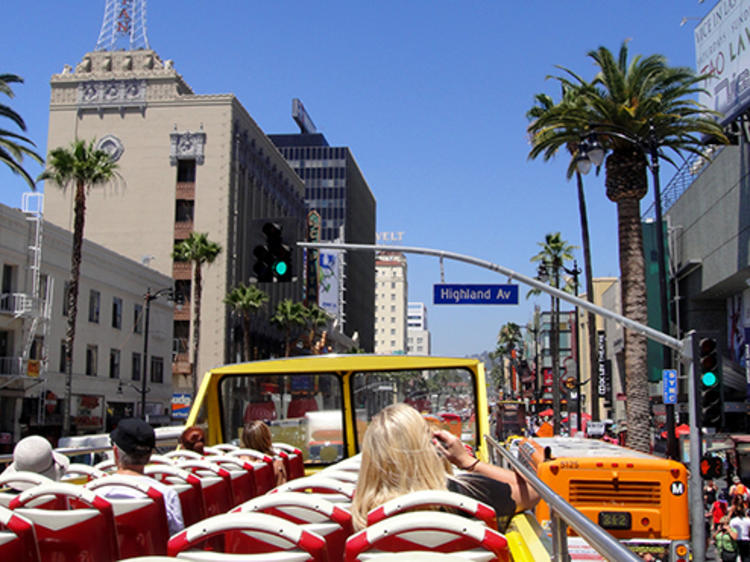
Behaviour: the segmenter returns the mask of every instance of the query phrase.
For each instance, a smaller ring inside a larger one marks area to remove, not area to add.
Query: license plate
[[[598,513],[598,522],[599,526],[605,529],[622,530],[631,529],[631,514],[628,512],[604,511]]]

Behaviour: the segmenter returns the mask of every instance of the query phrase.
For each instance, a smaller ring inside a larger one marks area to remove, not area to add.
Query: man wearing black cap
[[[144,467],[149,462],[152,450],[155,445],[155,433],[152,427],[146,422],[137,418],[126,418],[121,420],[109,436],[113,446],[114,459],[117,466],[117,474],[134,478],[147,484],[162,493],[166,510],[170,535],[177,533],[184,528],[183,516],[178,494],[171,488],[154,479],[144,475]],[[105,497],[114,498],[129,498],[139,496],[138,492],[126,487],[113,485],[100,487],[96,492]]]

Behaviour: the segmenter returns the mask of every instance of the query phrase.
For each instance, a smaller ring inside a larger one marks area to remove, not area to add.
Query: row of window
[[[346,175],[345,168],[339,167],[303,167],[295,169],[303,180],[312,179],[344,179]]]
[[[346,157],[346,147],[334,147],[324,146],[316,147],[282,147],[281,150],[285,158],[289,160],[314,160],[337,159],[341,159]]]
[[[86,363],[85,374],[89,376],[98,376],[99,358],[98,345],[87,345],[86,350]],[[159,356],[150,356],[149,378],[151,383],[164,383],[164,359]],[[110,379],[119,379],[121,376],[121,351],[111,347],[109,357],[109,365],[108,374]],[[130,372],[132,381],[140,381],[143,367],[142,358],[142,354],[134,351],[131,356]],[[65,372],[65,357],[66,343],[62,339],[60,349],[60,359],[59,368],[60,372]]]
[[[101,294],[98,290],[91,289],[89,292],[88,309],[88,322],[100,324],[100,316]],[[118,297],[112,297],[111,308],[111,327],[118,329],[122,329],[123,314],[123,300]],[[138,334],[142,333],[143,325],[143,304],[135,303],[133,307],[132,322],[132,332]],[[67,317],[69,305],[67,297],[70,282],[66,282],[64,288],[64,297],[62,307],[62,314]]]

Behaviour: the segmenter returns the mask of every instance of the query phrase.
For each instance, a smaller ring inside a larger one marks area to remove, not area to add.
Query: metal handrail
[[[488,446],[492,462],[498,465],[496,455],[499,453],[507,463],[527,481],[540,495],[543,500],[549,505],[552,516],[553,560],[565,561],[569,559],[567,552],[567,535],[565,531],[565,524],[569,525],[582,537],[601,555],[607,560],[615,562],[637,562],[641,559],[584,515],[553,490],[509,451],[488,435],[484,435]]]

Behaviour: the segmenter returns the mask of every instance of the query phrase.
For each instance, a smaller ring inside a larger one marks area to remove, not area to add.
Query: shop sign
[[[187,393],[174,393],[171,400],[171,417],[174,419],[186,419],[188,416],[191,404],[191,395]]]

